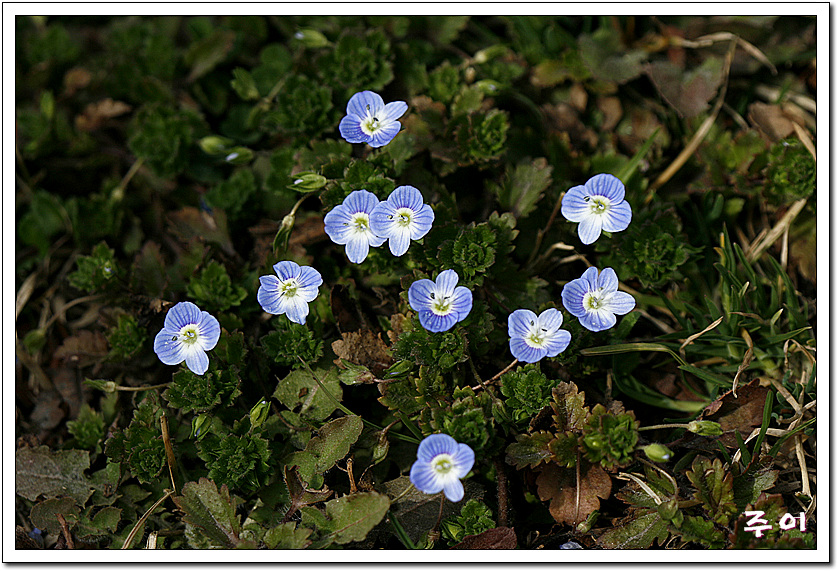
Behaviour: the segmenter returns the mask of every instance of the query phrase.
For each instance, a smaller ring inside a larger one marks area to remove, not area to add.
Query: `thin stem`
[[[532,250],[532,252],[525,266],[530,267],[536,257],[537,252],[541,245],[543,238],[547,233],[551,227],[559,211],[564,193],[561,193],[555,204],[547,223],[544,228],[538,231],[535,244]]]
[[[513,361],[513,362],[497,374],[488,380],[487,382],[490,383],[496,380],[502,376],[504,374],[512,369],[519,362],[517,358]]]
[[[672,428],[681,428],[685,429],[688,428],[688,424],[682,424],[672,423],[670,424],[664,424],[648,426],[638,428],[638,431],[651,430],[657,429]]]
[[[121,196],[130,181],[137,172],[144,162],[144,158],[138,158],[132,165],[115,190],[115,194],[117,194]]]
[[[135,536],[139,529],[155,509],[164,501],[174,493],[174,491],[166,489],[163,497],[162,497],[150,507],[136,523],[123,544],[122,549],[128,549],[130,546]]]
[[[164,388],[169,386],[171,382],[167,382],[156,385],[136,387],[128,387],[116,385],[114,389],[118,391],[131,392],[137,392],[156,389]]]
[[[508,501],[507,496],[508,492],[507,487],[507,482],[505,468],[502,461],[497,457],[494,461],[497,477],[498,509],[498,526],[502,527],[506,527],[508,523]]]

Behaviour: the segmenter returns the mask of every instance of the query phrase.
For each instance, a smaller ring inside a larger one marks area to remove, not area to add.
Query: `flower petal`
[[[404,227],[398,227],[394,225],[388,238],[389,242],[389,247],[392,254],[396,256],[402,256],[408,250],[410,243],[410,232],[408,228]]]
[[[603,230],[610,232],[615,232],[625,230],[630,224],[632,217],[631,207],[627,201],[623,201],[618,204],[612,205],[606,213],[602,215],[603,221],[602,226]]]
[[[539,329],[546,329],[548,333],[559,329],[563,321],[563,317],[560,311],[555,308],[549,308],[544,311],[538,316],[537,325]]]
[[[178,333],[184,326],[192,324],[193,325],[198,323],[201,317],[201,310],[193,302],[180,302],[176,304],[168,311],[164,321],[164,328]]]
[[[578,233],[582,243],[588,245],[593,243],[600,237],[602,228],[602,216],[593,214],[589,214],[581,219],[578,228]]]
[[[425,329],[431,332],[442,332],[451,329],[458,321],[458,316],[452,312],[446,315],[438,315],[429,310],[418,312],[420,323]]]
[[[370,243],[366,236],[356,234],[351,239],[346,242],[346,255],[350,262],[358,264],[364,261],[369,252]]]
[[[623,315],[631,311],[635,307],[636,303],[635,299],[629,294],[625,292],[621,292],[617,291],[608,300],[608,309],[618,315]]]
[[[605,293],[616,292],[619,284],[617,276],[613,268],[607,267],[600,272],[597,281],[597,287],[601,287]]]
[[[511,338],[523,338],[529,333],[532,323],[536,322],[537,318],[536,314],[530,310],[526,309],[517,309],[511,313],[507,320],[508,328],[508,333]]]
[[[439,273],[436,279],[436,292],[441,296],[452,296],[459,279],[457,273],[452,269],[448,269]]]
[[[409,185],[405,185],[396,188],[389,196],[386,200],[396,208],[408,208],[414,211],[414,213],[418,213],[424,204],[424,200],[420,191],[414,187]]]
[[[396,211],[396,207],[388,201],[382,201],[377,205],[370,214],[370,226],[374,234],[380,237],[387,238],[392,234],[396,225],[394,218]]]
[[[610,311],[600,309],[587,311],[585,315],[579,317],[580,323],[589,330],[596,332],[608,329],[612,327],[616,324],[616,316]]]
[[[353,95],[350,99],[347,105],[347,115],[356,115],[363,119],[368,116],[375,116],[379,113],[384,110],[385,106],[383,99],[377,93],[370,91],[362,91]]]
[[[296,278],[300,275],[301,269],[299,265],[292,261],[280,261],[272,267],[281,280],[285,281],[292,278]]]
[[[410,226],[411,234],[411,238],[414,240],[418,240],[425,236],[431,229],[435,216],[433,209],[428,205],[423,205],[412,217]]]
[[[197,329],[198,336],[197,343],[204,351],[212,350],[216,345],[220,337],[220,325],[217,319],[206,311],[202,311],[200,320]]]
[[[408,300],[412,309],[416,311],[430,311],[431,303],[431,293],[436,293],[436,284],[432,281],[428,279],[419,279],[411,284],[408,290]]]
[[[593,266],[589,268],[582,274],[581,279],[586,281],[588,285],[586,292],[596,290],[599,286],[598,280],[598,276],[599,272],[597,268]]]
[[[296,296],[283,298],[288,301],[284,311],[284,312],[290,321],[303,325],[309,312],[309,307],[305,300],[297,294]]]
[[[187,351],[186,356],[186,365],[192,372],[198,375],[202,375],[207,371],[209,364],[209,359],[206,353],[196,346],[191,350]]]
[[[165,327],[156,336],[154,342],[154,350],[160,360],[167,365],[176,365],[184,361],[186,357],[185,345],[177,338],[177,332]]]
[[[458,479],[451,478],[444,482],[443,486],[445,497],[452,502],[458,502],[462,500],[464,496],[464,488],[462,482]]]
[[[587,181],[585,185],[593,195],[598,195],[607,197],[612,203],[617,203],[623,201],[625,196],[625,185],[616,177],[609,174],[598,174]]]
[[[300,272],[297,278],[298,287],[302,289],[307,289],[313,287],[319,287],[323,282],[321,274],[315,269],[310,266],[300,266]]]
[[[410,481],[418,490],[426,494],[435,494],[443,490],[443,483],[436,473],[430,465],[429,460],[418,459],[412,466],[410,472]]]
[[[458,445],[455,439],[449,435],[445,434],[432,434],[422,440],[417,451],[417,458],[429,463],[435,457],[441,454],[448,454],[453,456],[457,450]]]
[[[381,121],[394,121],[400,118],[408,109],[408,104],[402,100],[388,103],[384,106],[384,110],[377,115]]]
[[[587,281],[582,279],[576,279],[567,283],[562,290],[561,295],[563,307],[570,313],[576,317],[580,317],[586,313],[583,303],[584,295],[590,291]]]
[[[281,294],[279,290],[280,280],[275,276],[262,276],[259,278],[261,284],[257,292],[257,301],[266,313],[279,314],[278,308],[281,298]]]
[[[369,145],[375,148],[381,147],[386,145],[399,133],[401,126],[400,122],[396,121],[388,123],[382,123],[378,129],[370,136]]]
[[[573,222],[579,222],[590,213],[590,208],[588,202],[584,200],[590,194],[588,190],[585,186],[575,186],[568,190],[562,199],[561,213],[567,219]]]
[[[368,142],[369,136],[361,129],[361,116],[351,114],[344,117],[339,124],[339,131],[342,137],[349,143],[363,143]]]
[[[352,192],[346,197],[342,205],[346,208],[349,214],[355,214],[360,212],[371,213],[372,211],[379,202],[378,198],[372,193],[364,189],[360,189]]]
[[[353,229],[350,225],[352,221],[351,215],[347,212],[347,208],[343,205],[338,205],[324,216],[325,231],[333,242],[340,245],[346,244],[349,240],[353,233]]]
[[[451,308],[457,315],[457,322],[464,320],[470,312],[473,306],[472,292],[467,288],[463,286],[457,286],[454,291],[451,302]]]
[[[571,340],[571,334],[565,330],[558,330],[556,334],[546,341],[545,346],[548,357],[554,357],[565,350],[568,346]]]
[[[455,467],[455,472],[458,478],[464,478],[472,469],[475,459],[474,451],[467,444],[459,443],[456,451],[452,456]]]
[[[537,349],[532,347],[525,342],[522,337],[514,337],[510,339],[510,350],[513,356],[520,361],[526,363],[534,363],[540,360],[546,355],[546,351],[543,349]]]

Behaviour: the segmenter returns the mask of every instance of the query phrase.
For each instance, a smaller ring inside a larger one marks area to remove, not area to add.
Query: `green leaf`
[[[241,531],[239,518],[236,514],[235,502],[231,498],[226,485],[222,485],[219,490],[214,482],[206,478],[200,478],[199,482],[189,482],[184,485],[180,496],[174,497],[174,502],[184,514],[183,521],[191,524],[201,529],[214,544],[228,549],[237,547],[240,543],[239,535]]]
[[[234,91],[243,99],[247,101],[254,100],[259,98],[259,92],[255,82],[251,74],[246,70],[240,67],[236,67],[233,71],[234,78],[230,84]]]
[[[686,475],[695,488],[694,497],[699,500],[708,514],[713,520],[722,525],[727,525],[732,517],[736,514],[736,505],[734,501],[733,484],[733,475],[724,469],[719,459],[710,460],[700,456],[694,460],[690,471],[687,471]]]
[[[57,514],[63,515],[68,524],[72,525],[77,519],[79,514],[79,510],[75,500],[71,497],[65,497],[61,498],[51,498],[34,505],[30,513],[30,520],[35,527],[56,535],[60,533],[61,529],[60,524],[57,518]]]
[[[346,416],[329,422],[318,431],[318,435],[312,438],[306,446],[306,452],[313,454],[316,458],[315,470],[322,473],[334,466],[337,461],[342,459],[348,454],[350,446],[356,442],[363,428],[363,422],[359,416]]]
[[[70,496],[80,505],[84,505],[93,492],[93,487],[83,473],[90,467],[89,452],[77,450],[51,451],[46,445],[35,448],[22,448],[15,451],[15,492],[33,502],[41,495],[48,497],[61,496]]]
[[[647,511],[639,517],[632,519],[605,532],[597,539],[597,543],[606,549],[648,549],[656,539],[660,547],[669,536],[668,523],[662,519],[656,510],[654,511]]]
[[[279,382],[273,396],[285,406],[305,417],[314,420],[324,420],[337,408],[338,404],[332,397],[341,402],[343,395],[337,370],[335,367],[328,369],[318,368],[313,371],[331,396],[325,394],[310,373],[304,369],[295,370]]]
[[[235,32],[228,30],[218,29],[209,35],[193,43],[189,48],[184,58],[185,63],[192,67],[186,82],[191,83],[213,69],[226,58],[233,46],[235,38]]]
[[[725,538],[721,531],[717,530],[712,522],[702,518],[688,515],[684,519],[678,531],[683,541],[690,541],[698,543],[712,549],[720,549],[724,547],[725,542]]]
[[[328,519],[325,529],[329,531],[328,539],[342,545],[355,541],[362,541],[372,529],[381,522],[390,506],[390,501],[387,496],[376,492],[362,492],[332,500],[326,503],[326,515]]]
[[[304,549],[312,543],[308,538],[312,534],[312,530],[301,526],[297,528],[297,522],[290,521],[272,528],[265,533],[264,540],[265,545],[270,549]]]
[[[533,211],[537,202],[542,198],[544,192],[552,183],[552,169],[545,158],[536,158],[530,162],[524,161],[517,164],[507,175],[502,186],[492,185],[494,191],[498,196],[498,201],[503,208],[511,213],[518,219],[524,218]]]
[[[507,456],[506,461],[520,470],[525,467],[534,467],[543,462],[549,461],[552,455],[548,445],[555,438],[553,434],[545,431],[540,431],[532,434],[521,434],[516,436],[517,442],[511,444],[507,447],[506,452]]]
[[[97,537],[104,536],[115,533],[121,519],[122,508],[112,507],[105,507],[101,509],[91,518],[87,515],[90,510],[87,510],[79,519],[78,525],[76,529],[76,534],[81,538],[89,540]]]

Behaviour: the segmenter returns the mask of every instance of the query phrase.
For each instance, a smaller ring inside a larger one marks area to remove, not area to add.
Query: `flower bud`
[[[85,379],[83,384],[87,386],[91,387],[95,389],[101,390],[106,393],[111,393],[115,392],[118,386],[115,382],[103,379]]]
[[[268,400],[262,398],[249,412],[251,424],[254,428],[259,426],[264,423],[267,418],[270,411],[270,404]]]
[[[647,457],[654,462],[665,462],[671,459],[672,453],[670,449],[663,445],[658,443],[654,443],[641,448]]]
[[[506,54],[509,51],[507,47],[503,45],[495,45],[478,51],[474,56],[472,61],[476,64],[481,64]]]
[[[205,413],[193,418],[191,428],[190,438],[194,438],[199,441],[209,433],[212,422],[211,416]]]
[[[719,423],[712,421],[703,421],[695,420],[688,423],[687,428],[689,431],[702,436],[717,436],[723,434],[723,431]]]
[[[278,252],[281,247],[282,251],[287,249],[288,242],[295,223],[295,215],[291,212],[283,218],[283,219],[273,242],[274,251]]]
[[[234,142],[230,139],[213,135],[212,135],[201,138],[198,144],[205,153],[212,155],[219,155],[227,153],[229,148]]]
[[[321,188],[327,183],[327,179],[323,176],[313,172],[302,172],[291,176],[294,178],[293,183],[287,186],[287,188],[303,193],[315,191]]]
[[[486,79],[475,82],[474,86],[479,90],[485,95],[496,95],[500,89],[499,84],[495,81],[490,79]]]
[[[235,147],[229,151],[232,151],[225,157],[225,161],[237,165],[246,164],[252,161],[254,157],[253,151],[245,147]]]
[[[326,37],[322,33],[317,30],[309,28],[302,28],[294,34],[294,38],[303,44],[306,48],[319,48],[328,46],[330,43]]]

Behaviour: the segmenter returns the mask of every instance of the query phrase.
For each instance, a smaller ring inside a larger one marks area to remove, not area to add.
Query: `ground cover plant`
[[[700,549],[815,548],[816,516],[815,18],[800,17],[258,17],[35,17],[16,18],[16,545],[30,549],[209,548],[298,549]]]

